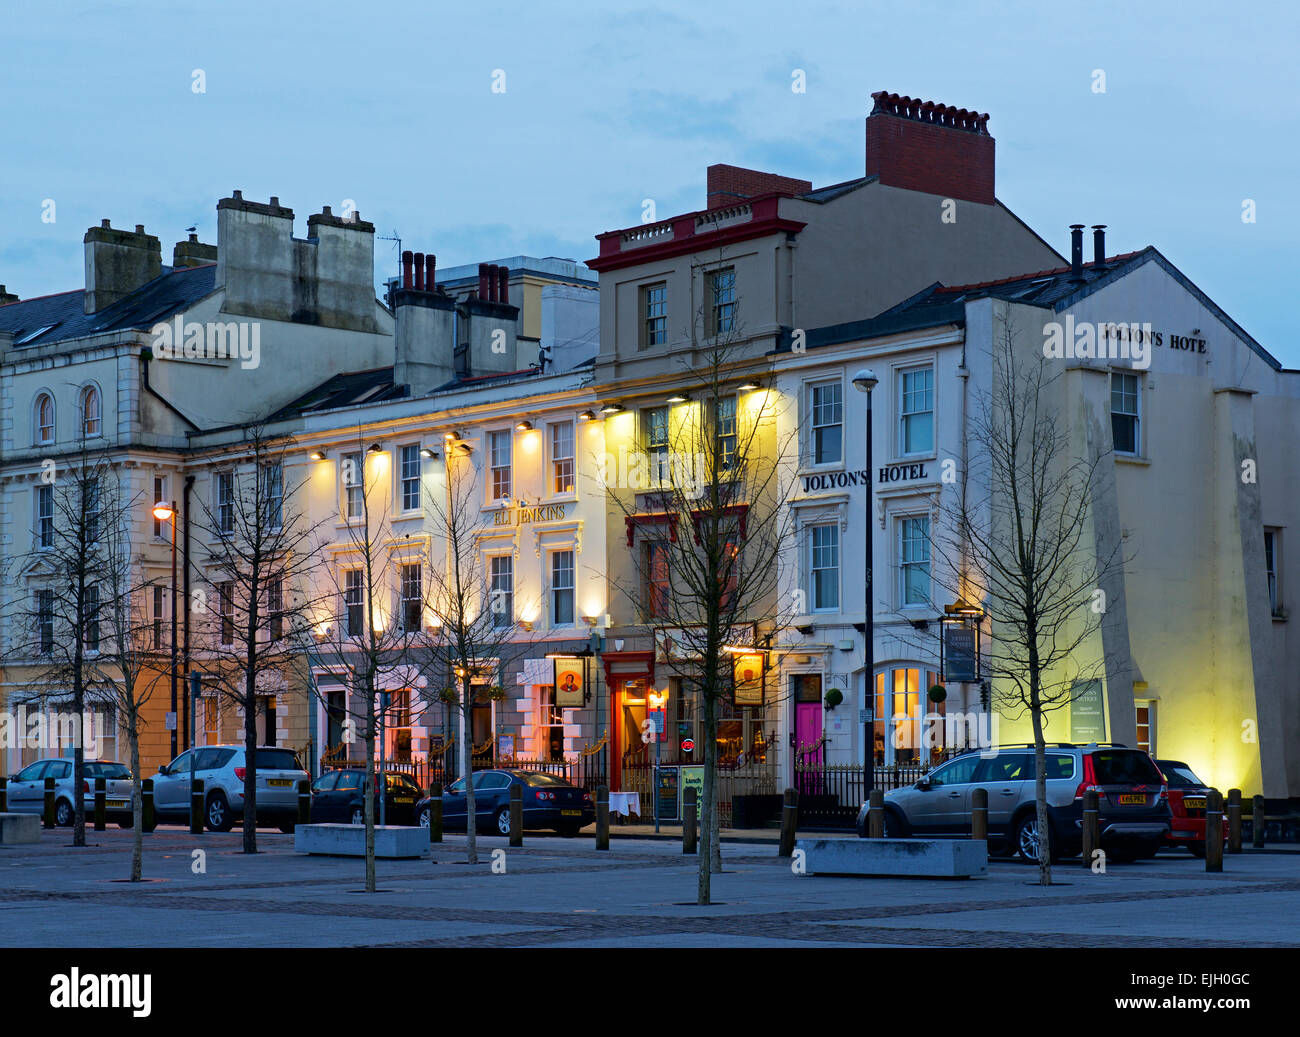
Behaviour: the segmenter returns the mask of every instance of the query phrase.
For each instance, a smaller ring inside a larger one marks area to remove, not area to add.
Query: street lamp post
[[[866,500],[864,506],[864,540],[865,562],[864,607],[864,695],[863,699],[864,801],[868,801],[873,788],[874,738],[874,651],[873,562],[871,517],[872,499],[872,392],[879,380],[869,368],[858,370],[853,379],[854,386],[866,394],[865,468],[867,477]]]
[[[178,749],[177,739],[179,724],[178,701],[178,654],[177,633],[178,615],[176,594],[177,590],[177,509],[174,501],[169,505],[162,500],[155,504],[152,512],[154,517],[160,521],[171,521],[171,637],[170,712],[173,720],[170,738],[171,757],[175,759]]]

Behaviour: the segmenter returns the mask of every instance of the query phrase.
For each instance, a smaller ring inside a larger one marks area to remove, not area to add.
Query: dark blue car
[[[595,821],[595,813],[591,795],[558,776],[538,771],[493,769],[475,772],[473,776],[475,800],[476,830],[486,830],[507,836],[510,830],[510,791],[512,786],[522,785],[523,826],[525,830],[551,829],[566,837],[575,836],[581,828]],[[448,830],[466,830],[467,802],[464,777],[446,787],[442,795],[443,826]],[[426,796],[416,806],[418,824],[428,828],[430,799]]]

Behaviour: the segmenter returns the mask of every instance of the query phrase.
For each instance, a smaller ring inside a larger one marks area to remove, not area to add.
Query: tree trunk
[[[1041,703],[1039,698],[1037,676],[1031,676],[1031,709],[1035,746],[1035,794],[1038,837],[1038,865],[1040,885],[1051,886],[1050,843],[1046,795],[1045,764],[1045,749]]]
[[[143,835],[142,788],[142,778],[140,772],[140,760],[137,717],[133,714],[128,721],[128,736],[130,755],[130,767],[132,775],[132,853],[130,881],[139,882],[142,878]]]
[[[375,785],[376,781],[375,760],[375,741],[373,707],[374,700],[373,687],[368,691],[371,708],[367,723],[365,744],[366,748],[366,769],[364,806],[365,818],[365,890],[369,893],[376,892],[375,842]]]
[[[257,853],[256,834],[256,718],[257,702],[253,680],[251,676],[246,679],[244,728],[246,757],[245,762],[243,823],[243,852],[247,854]]]
[[[478,864],[476,838],[476,815],[475,792],[473,785],[472,760],[472,685],[468,674],[462,678],[462,714],[463,720],[461,733],[462,777],[465,783],[466,798],[467,854],[467,864]]]
[[[708,693],[707,684],[709,677],[706,667],[704,697],[704,709],[703,760],[705,768],[699,854],[697,904],[703,906],[711,903],[711,881],[715,834],[714,817],[716,809],[716,697]]]
[[[86,843],[85,836],[85,798],[82,790],[85,779],[84,757],[85,732],[84,727],[85,715],[84,662],[83,645],[84,615],[80,600],[78,606],[78,629],[75,633],[73,672],[73,708],[77,721],[78,740],[74,747],[73,788],[73,847],[84,847]],[[80,589],[84,597],[84,580]]]

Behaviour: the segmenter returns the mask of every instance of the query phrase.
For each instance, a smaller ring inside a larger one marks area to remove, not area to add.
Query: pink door
[[[797,787],[801,795],[813,795],[822,793],[823,775],[821,766],[824,761],[824,748],[821,742],[823,731],[823,709],[821,702],[795,702],[796,771]]]

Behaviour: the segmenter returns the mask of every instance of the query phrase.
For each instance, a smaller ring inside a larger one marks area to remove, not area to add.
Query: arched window
[[[82,390],[81,399],[82,433],[87,438],[101,435],[101,410],[100,395],[98,389],[93,386],[88,386]]]
[[[53,398],[49,393],[42,392],[36,399],[34,412],[36,429],[35,440],[37,444],[49,444],[55,441],[55,410]]]

